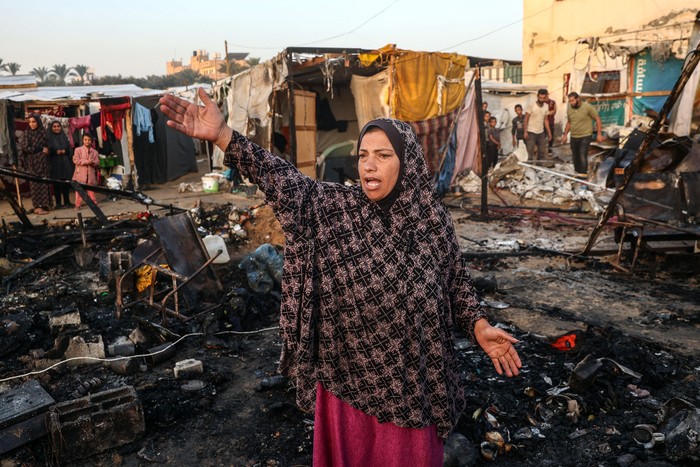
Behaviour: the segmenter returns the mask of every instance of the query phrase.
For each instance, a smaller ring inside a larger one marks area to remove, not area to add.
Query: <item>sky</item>
[[[400,48],[414,50],[456,52],[467,55],[512,60],[521,60],[523,0],[476,1],[472,0],[352,0],[348,1],[310,0],[281,1],[275,0],[166,0],[120,0],[109,2],[91,0],[31,1],[0,0],[3,24],[0,30],[0,56],[2,63],[15,62],[21,65],[19,74],[25,74],[38,67],[52,68],[55,64],[86,65],[94,69],[96,76],[117,75],[141,77],[166,74],[166,61],[183,59],[186,64],[194,50],[201,49],[224,56],[224,41],[228,41],[229,52],[245,52],[265,60],[290,46],[363,48],[376,49],[393,42]]]

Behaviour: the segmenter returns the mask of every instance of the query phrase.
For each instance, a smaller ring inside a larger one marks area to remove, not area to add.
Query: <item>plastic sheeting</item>
[[[416,52],[407,52],[396,58],[394,63],[395,69],[395,80],[392,99],[392,107],[395,118],[406,121],[416,121],[425,120],[448,114],[459,108],[466,93],[464,75],[468,60],[466,56],[456,54]]]
[[[229,82],[230,90],[226,98],[229,111],[228,125],[235,130],[244,135],[249,135],[248,128],[248,122],[254,119],[259,127],[269,127],[271,120],[269,98],[274,89],[278,88],[284,83],[288,73],[286,61],[273,59],[253,67],[232,77]]]
[[[477,123],[478,117],[475,101],[475,89],[473,85],[469,90],[464,105],[459,112],[456,123],[458,134],[455,158],[455,163],[454,174],[458,174],[466,169],[470,169],[481,174],[481,163],[478,155],[480,154],[479,145],[479,131]]]
[[[369,77],[353,75],[351,81],[350,86],[355,102],[355,110],[357,117],[359,128],[363,128],[366,123],[376,118],[385,117],[389,117],[390,113],[388,103],[388,90],[389,76],[388,68],[374,75]]]

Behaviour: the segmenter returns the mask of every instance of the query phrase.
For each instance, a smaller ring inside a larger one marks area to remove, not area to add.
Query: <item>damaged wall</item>
[[[628,54],[642,51],[649,43],[654,45],[652,52],[663,58],[673,57],[682,59],[688,53],[688,41],[692,31],[695,16],[700,8],[700,0],[669,0],[662,2],[651,0],[641,0],[637,2],[612,2],[604,0],[529,0],[524,3],[523,41],[523,83],[530,84],[538,83],[545,84],[550,91],[550,95],[559,105],[555,121],[560,125],[566,115],[565,95],[566,75],[570,74],[569,90],[579,91],[587,72],[620,70],[620,93],[632,91],[628,69]],[[633,109],[626,109],[628,118]],[[586,39],[587,43],[581,44],[580,39]]]

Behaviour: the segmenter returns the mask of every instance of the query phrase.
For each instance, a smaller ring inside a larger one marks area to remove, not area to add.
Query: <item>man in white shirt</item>
[[[529,105],[526,111],[523,136],[525,141],[528,154],[528,160],[546,160],[548,153],[548,141],[552,139],[552,133],[547,116],[549,111],[548,100],[548,91],[545,89],[539,89],[537,97],[537,101]],[[534,151],[537,147],[537,152]]]

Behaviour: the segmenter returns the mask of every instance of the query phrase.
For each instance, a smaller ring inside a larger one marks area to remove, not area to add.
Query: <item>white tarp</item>
[[[221,86],[229,86],[230,88],[226,97],[228,109],[228,123],[230,127],[244,135],[249,135],[248,128],[248,122],[254,118],[259,127],[269,127],[271,119],[269,100],[271,93],[282,86],[286,79],[288,72],[285,60],[272,59],[248,69],[224,81]],[[215,89],[215,92],[220,92],[220,89]]]
[[[350,87],[355,100],[355,109],[359,128],[363,128],[366,123],[376,118],[389,116],[388,93],[388,81],[389,83],[388,68],[376,74],[368,77],[353,75],[351,80]]]
[[[20,88],[4,91],[0,91],[0,99],[8,99],[15,102],[36,101],[52,101],[89,99],[96,100],[101,98],[118,97],[136,97],[152,95],[160,95],[165,92],[161,90],[147,90],[133,84],[125,84],[123,85],[85,86],[46,86],[26,88]]]

